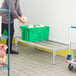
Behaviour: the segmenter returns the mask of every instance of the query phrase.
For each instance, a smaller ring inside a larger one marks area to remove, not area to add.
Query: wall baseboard
[[[6,39],[2,39],[0,40],[0,44],[3,43],[1,44],[6,44]],[[16,38],[13,38],[13,42],[11,43],[15,44],[15,42]]]

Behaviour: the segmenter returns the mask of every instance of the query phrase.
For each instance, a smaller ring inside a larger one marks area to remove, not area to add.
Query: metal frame
[[[53,52],[53,64],[56,64],[56,52],[64,49],[68,49],[68,46],[64,45],[63,46],[60,44],[57,45],[54,41],[54,43],[49,40],[48,41],[44,41],[38,42],[40,41],[35,42],[31,42],[25,41],[19,38],[16,38],[15,50],[17,51],[17,46],[19,41],[24,42],[28,44],[28,46],[33,45],[35,49],[38,45],[38,47],[46,48],[44,49],[52,50]],[[55,46],[53,45],[56,44]],[[47,43],[49,44],[46,44]],[[52,44],[52,45],[51,46],[51,44]],[[59,47],[58,48],[58,46],[59,46]]]
[[[8,9],[0,9],[0,12],[8,12],[8,36],[2,35],[2,37],[0,39],[7,39],[8,37],[8,65],[0,66],[0,69],[8,69],[8,76],[10,76],[10,0],[8,0]]]
[[[8,0],[8,76],[10,76],[10,0]]]
[[[69,48],[71,52],[71,49],[74,49],[74,48],[71,48],[71,43],[72,41],[71,40],[70,37],[71,37],[71,34],[70,31],[71,29],[76,29],[76,26],[71,26],[71,27],[70,26],[68,30],[69,30]],[[66,62],[73,65],[76,65],[76,61],[75,61],[76,59],[72,59],[72,60],[66,60]],[[75,49],[74,51],[76,51]],[[74,53],[76,53],[74,52]],[[71,53],[70,53],[71,54]]]

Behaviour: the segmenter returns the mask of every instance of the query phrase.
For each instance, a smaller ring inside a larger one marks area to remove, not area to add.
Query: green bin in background
[[[6,29],[4,29],[3,35],[7,35],[8,34]]]

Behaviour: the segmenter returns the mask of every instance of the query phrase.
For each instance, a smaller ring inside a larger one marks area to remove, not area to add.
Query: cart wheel
[[[73,69],[73,65],[71,64],[69,64],[68,67],[69,70],[72,70]]]

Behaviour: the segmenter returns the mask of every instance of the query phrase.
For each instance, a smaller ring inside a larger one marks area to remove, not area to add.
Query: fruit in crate
[[[44,24],[39,24],[41,25],[37,25],[36,28],[40,27],[44,27]]]
[[[36,28],[40,27],[41,26],[36,26]]]
[[[44,24],[40,24],[40,27],[44,27]]]
[[[27,26],[29,27],[27,28],[33,28],[35,27],[31,24]]]

